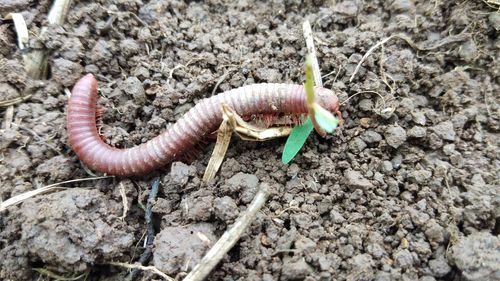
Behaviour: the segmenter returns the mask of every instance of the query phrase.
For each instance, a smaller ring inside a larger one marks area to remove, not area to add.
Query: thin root
[[[175,70],[182,68],[186,68],[187,67],[191,64],[199,61],[205,59],[202,57],[197,57],[188,61],[185,65],[181,64],[177,65],[173,68],[170,70],[169,75],[167,79],[166,84],[169,85],[172,78],[173,78],[173,74]]]
[[[173,281],[175,281],[175,279],[171,277],[170,277],[153,266],[144,266],[136,264],[132,264],[117,262],[111,262],[110,265],[118,266],[130,269],[136,269],[153,272],[154,273],[160,276],[166,280]]]
[[[402,39],[403,40],[414,49],[422,51],[429,51],[443,46],[451,43],[464,41],[470,38],[470,34],[465,32],[456,35],[452,35],[441,40],[440,40],[430,47],[419,45],[413,42],[410,38],[405,35],[401,34],[392,35],[388,37],[383,39],[370,48],[365,54],[360,61],[356,67],[349,80],[349,82],[352,82],[355,76],[358,72],[364,62],[376,49],[389,41],[394,38]]]
[[[212,92],[212,96],[215,95],[216,92],[221,83],[225,80],[230,73],[236,70],[235,68],[230,68],[220,77],[216,83],[216,84]]]

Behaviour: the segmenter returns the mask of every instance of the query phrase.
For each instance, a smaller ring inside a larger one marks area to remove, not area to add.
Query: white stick
[[[315,81],[315,85],[321,87],[323,86],[322,78],[317,58],[316,53],[312,31],[310,24],[310,23],[307,19],[303,24],[303,32],[306,42],[306,46],[308,50],[308,52],[311,56],[312,65],[314,81]]]

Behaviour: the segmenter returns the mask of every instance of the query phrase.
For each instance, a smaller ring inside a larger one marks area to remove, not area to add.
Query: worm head
[[[339,107],[340,107],[338,98],[335,93],[331,90],[321,87],[316,87],[315,90],[315,98],[316,102],[324,108],[333,113],[337,113],[339,111]]]

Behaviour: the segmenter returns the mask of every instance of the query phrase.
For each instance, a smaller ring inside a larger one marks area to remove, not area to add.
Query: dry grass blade
[[[14,108],[12,105],[6,108],[8,109],[5,110],[4,119],[4,129],[10,129],[10,127],[11,127],[14,114]]]
[[[495,9],[499,10],[500,8],[500,0],[483,0],[484,3],[490,7],[494,9]]]
[[[27,26],[24,18],[22,14],[18,13],[9,13],[5,18],[13,21],[18,43],[18,46],[21,51],[23,51],[28,47],[29,41],[29,34]],[[25,95],[27,96],[15,98],[10,100],[2,101],[0,102],[0,106],[4,107],[13,105],[17,103],[21,102],[31,97],[31,95]],[[29,54],[30,53],[22,52],[22,56],[24,65],[26,70],[28,70],[28,66],[31,62],[31,58]]]
[[[59,25],[63,24],[70,7],[72,2],[72,0],[55,0],[53,5],[48,15],[48,22],[51,24],[55,24]]]
[[[282,137],[290,135],[291,128],[287,126],[264,128],[254,125],[244,121],[233,109],[226,104],[222,104],[223,112],[223,118],[228,121],[230,127],[241,139],[249,141],[265,141]]]
[[[10,198],[7,200],[0,203],[0,212],[1,212],[8,208],[8,207],[16,205],[28,199],[37,195],[47,193],[50,191],[58,189],[65,189],[64,187],[52,186],[47,186],[41,188],[26,192],[15,196]]]
[[[83,273],[77,276],[73,277],[65,277],[61,275],[55,273],[49,270],[42,268],[33,268],[33,270],[52,279],[59,281],[75,281],[84,278],[83,280],[85,280],[89,273],[89,271]]]
[[[36,79],[43,79],[47,76],[48,70],[48,58],[45,50],[35,50],[31,52],[23,54],[23,60],[26,71],[31,78]],[[12,13],[7,15],[6,19],[11,19],[13,20],[20,50],[24,50],[26,48],[29,41],[29,35],[27,26],[22,15],[18,13]],[[48,15],[48,22],[51,24],[61,24],[63,23],[72,1],[70,0],[55,0],[53,5]],[[42,34],[46,32],[47,28],[42,28],[40,33]],[[9,101],[16,103],[23,100],[16,100]],[[12,103],[7,103],[7,105],[14,104]]]
[[[31,96],[31,94],[12,99],[3,101],[0,101],[0,107],[6,107],[17,104],[18,103],[22,102],[29,99]]]
[[[217,141],[208,164],[205,171],[203,178],[203,182],[208,182],[214,178],[221,165],[227,151],[231,138],[232,134],[232,130],[228,122],[227,118],[224,118],[219,128],[217,135]]]
[[[27,26],[23,16],[19,13],[10,13],[4,18],[6,19],[10,19],[13,21],[15,30],[17,37],[18,42],[18,46],[20,50],[24,50],[27,46],[29,41],[29,35]],[[24,59],[24,54],[23,57]]]
[[[127,214],[129,209],[128,204],[128,200],[123,182],[120,182],[119,189],[120,194],[122,199],[123,209],[123,213],[121,217],[119,218],[122,220],[124,220]]]
[[[48,73],[48,59],[46,50],[35,50],[25,55],[27,56],[24,60],[25,65],[25,69],[29,76],[34,79],[45,79]],[[72,0],[55,0],[51,9],[48,15],[48,23],[53,24],[61,25],[66,17],[68,11],[71,4]],[[41,29],[40,35],[44,34],[48,29],[45,27]]]
[[[288,126],[265,128],[259,127],[246,122],[231,108],[226,104],[222,104],[222,110],[223,120],[218,130],[217,137],[217,141],[203,177],[203,182],[208,182],[214,178],[224,158],[228,148],[231,138],[233,132],[237,134],[241,139],[251,141],[265,141],[282,137],[287,136],[291,133],[291,128]]]
[[[58,187],[64,184],[77,182],[94,180],[107,178],[111,178],[113,176],[103,176],[101,177],[87,178],[70,180],[52,184],[47,186],[30,191],[17,195],[6,200],[0,203],[0,213],[6,209],[11,206],[16,205],[24,201],[37,195],[46,193],[53,190],[60,189],[65,189],[65,187]]]

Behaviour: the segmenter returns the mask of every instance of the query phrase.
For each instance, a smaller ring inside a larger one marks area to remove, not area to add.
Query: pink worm
[[[99,136],[96,125],[97,89],[97,82],[92,74],[87,74],[78,81],[73,88],[68,107],[67,124],[70,145],[81,160],[91,169],[111,175],[125,176],[144,175],[166,165],[191,149],[201,140],[209,134],[218,129],[222,120],[221,104],[226,103],[241,116],[270,113],[275,114],[304,114],[308,112],[305,93],[303,85],[285,84],[256,84],[240,87],[202,100],[192,108],[164,132],[147,142],[131,148],[119,149],[108,145]],[[317,102],[322,106],[332,112],[339,112],[339,104],[337,96],[330,90],[317,87],[315,93]]]

